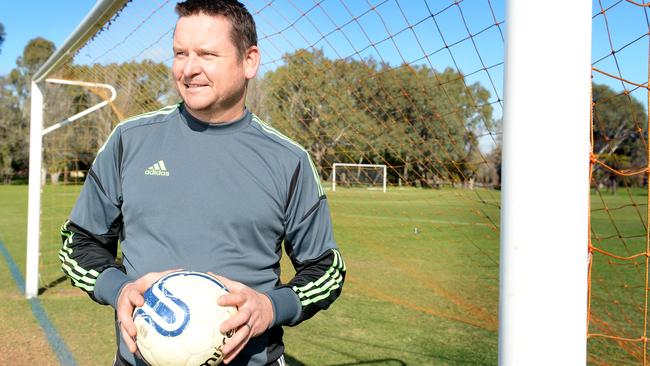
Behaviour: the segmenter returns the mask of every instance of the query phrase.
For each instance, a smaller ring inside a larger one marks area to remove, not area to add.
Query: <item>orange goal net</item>
[[[639,1],[593,1],[592,100],[590,242],[588,350],[589,365],[648,365],[648,281],[650,250],[648,175],[650,171],[649,165],[648,124],[648,100],[649,4]]]

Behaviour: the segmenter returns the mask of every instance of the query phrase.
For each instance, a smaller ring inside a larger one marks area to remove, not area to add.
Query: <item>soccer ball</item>
[[[218,365],[223,359],[222,347],[235,331],[222,334],[219,330],[220,324],[237,312],[235,307],[222,307],[217,304],[217,297],[227,293],[226,287],[214,277],[202,272],[179,271],[168,274],[158,280],[144,294],[145,305],[134,310],[134,320],[137,330],[136,344],[143,359],[153,366],[204,366]]]

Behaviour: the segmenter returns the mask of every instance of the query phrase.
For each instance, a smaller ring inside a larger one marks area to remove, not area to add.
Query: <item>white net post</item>
[[[509,1],[507,9],[508,30],[506,52],[505,105],[503,134],[500,286],[499,333],[499,364],[503,366],[518,365],[586,365],[588,260],[589,144],[591,66],[591,2],[552,0],[534,6],[528,1]],[[540,174],[540,167],[547,167],[561,184],[551,183]],[[545,104],[550,95],[553,103]]]
[[[43,154],[43,143],[44,127],[43,92],[39,87],[51,73],[55,69],[69,59],[89,39],[125,4],[128,0],[98,0],[94,7],[58,50],[49,58],[33,76],[31,87],[30,143],[28,203],[28,217],[25,284],[25,294],[28,299],[38,295],[39,281],[39,269],[41,209],[41,173]],[[51,126],[47,132],[51,131],[75,120],[82,116],[108,104],[108,101],[69,118],[58,126]],[[85,82],[73,82],[80,86],[102,87],[113,88],[104,84],[83,85]],[[71,82],[58,80],[49,80],[53,82],[70,84]],[[116,91],[112,90],[112,101]]]
[[[54,79],[47,79],[45,82],[84,87],[105,88],[109,90],[111,94],[110,98],[90,107],[43,130],[43,94],[36,83],[32,82],[32,97],[30,131],[30,160],[29,183],[28,230],[27,243],[27,258],[25,292],[27,298],[38,296],[39,260],[40,247],[41,179],[41,171],[43,155],[42,146],[44,136],[75,121],[107,105],[117,98],[115,88],[108,84]],[[31,169],[31,167],[38,167],[38,169]]]
[[[32,298],[38,295],[38,273],[40,238],[40,212],[41,190],[42,143],[43,113],[43,94],[36,82],[32,82],[31,86],[30,145],[29,170],[28,209],[27,246],[26,261],[25,294],[27,298]]]

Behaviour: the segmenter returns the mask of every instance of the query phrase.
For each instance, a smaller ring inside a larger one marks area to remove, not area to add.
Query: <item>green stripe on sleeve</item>
[[[99,273],[93,269],[87,270],[79,266],[78,262],[68,256],[72,253],[72,249],[67,245],[73,242],[74,238],[74,233],[67,229],[69,221],[68,219],[61,228],[61,235],[66,237],[62,248],[59,252],[59,258],[62,263],[62,269],[65,274],[71,278],[75,287],[78,287],[90,292],[94,290],[94,286]]]
[[[294,285],[293,289],[299,297],[303,306],[315,303],[330,296],[331,292],[339,288],[343,279],[340,271],[344,271],[345,265],[338,250],[332,249],[334,253],[334,259],[332,264],[325,274],[315,281],[300,287]]]

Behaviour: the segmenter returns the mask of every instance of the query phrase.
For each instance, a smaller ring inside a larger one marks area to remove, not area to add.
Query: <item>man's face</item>
[[[189,111],[196,117],[209,122],[220,122],[232,120],[240,116],[244,106],[246,81],[254,76],[257,70],[258,58],[251,64],[250,56],[251,48],[258,55],[257,47],[251,47],[244,57],[239,57],[237,48],[232,42],[230,37],[231,27],[230,21],[223,17],[216,17],[200,14],[187,17],[181,17],[177,22],[173,40],[174,59],[172,67],[172,72],[176,87]]]

